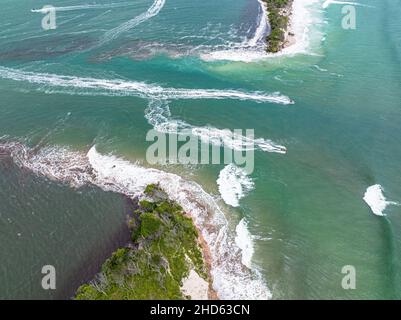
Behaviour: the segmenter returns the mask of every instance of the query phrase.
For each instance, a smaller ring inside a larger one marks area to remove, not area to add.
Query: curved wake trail
[[[0,78],[18,81],[23,81],[35,84],[44,85],[50,87],[54,87],[74,89],[73,94],[89,94],[84,90],[93,90],[92,94],[112,94],[126,96],[135,96],[145,98],[164,100],[193,99],[223,99],[248,100],[262,103],[267,102],[286,105],[295,103],[288,97],[278,93],[268,94],[260,92],[248,92],[233,90],[199,89],[173,88],[165,88],[155,85],[142,82],[118,80],[113,80],[84,77],[66,76],[54,74],[28,72],[4,67],[0,67]]]
[[[270,140],[261,138],[254,139],[250,137],[242,135],[227,129],[220,129],[208,126],[206,127],[197,127],[180,120],[172,119],[170,109],[167,101],[150,100],[147,110],[145,108],[145,117],[154,128],[156,130],[163,133],[184,134],[190,134],[199,138],[204,144],[211,144],[219,147],[222,146],[241,152],[255,150],[261,150],[267,152],[272,152],[285,154],[287,150],[286,147],[277,144]]]
[[[120,3],[100,4],[92,4],[71,6],[59,7],[53,7],[52,9],[56,11],[62,12],[67,11],[86,10],[87,9],[107,9],[116,8],[134,5],[133,3],[123,2],[125,3]],[[31,12],[38,13],[48,13],[49,9],[47,8],[42,8],[40,9],[31,9]]]
[[[166,1],[167,0],[155,0],[151,7],[147,11],[132,19],[124,23],[117,27],[106,32],[97,45],[97,46],[101,46],[113,40],[118,37],[121,33],[125,32],[135,27],[140,24],[157,15],[164,6]]]

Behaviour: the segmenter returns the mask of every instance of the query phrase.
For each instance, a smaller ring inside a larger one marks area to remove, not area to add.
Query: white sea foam
[[[52,180],[65,182],[74,187],[80,187],[91,181],[91,168],[84,154],[62,147],[52,148],[54,147],[34,148],[28,148],[22,143],[12,141],[4,143],[0,140],[0,148],[7,151],[18,166],[26,168],[30,170],[35,174],[44,176]]]
[[[242,256],[242,263],[249,268],[253,267],[252,266],[252,259],[254,252],[254,248],[253,237],[249,231],[248,228],[248,224],[244,217],[239,223],[236,228],[236,236],[235,241],[237,245],[241,250]]]
[[[239,62],[247,62],[247,63],[256,61],[264,59],[268,56],[266,53],[260,50],[254,50],[251,48],[236,48],[232,49],[228,49],[218,50],[200,54],[200,58],[205,61],[216,61],[223,60]]]
[[[268,27],[267,14],[266,5],[262,0],[258,0],[259,4],[258,23],[258,24],[253,37],[243,44],[249,47],[255,47],[258,45],[264,44],[264,38],[267,32]]]
[[[223,60],[249,62],[262,59],[266,57],[265,49],[266,45],[264,38],[269,27],[267,17],[267,12],[266,5],[262,0],[257,0],[259,4],[257,20],[257,26],[254,35],[250,38],[245,39],[241,42],[237,43],[229,43],[225,48],[216,50],[209,50],[200,54],[201,59],[206,61]]]
[[[239,207],[239,200],[243,198],[246,194],[254,188],[254,184],[252,180],[243,169],[240,168],[233,164],[228,164],[225,168],[221,170],[218,178],[217,183],[219,187],[219,191],[225,203],[233,207]]]
[[[236,151],[242,151],[261,150],[267,152],[272,152],[285,154],[287,150],[284,146],[277,144],[270,140],[262,138],[255,139],[249,136],[245,136],[234,131],[226,129],[220,129],[209,126],[201,127],[191,125],[183,121],[171,118],[171,114],[168,103],[167,101],[155,100],[151,100],[145,112],[145,117],[155,130],[165,133],[182,134],[190,135],[197,137],[204,143],[219,146],[226,147]]]
[[[24,81],[49,87],[58,87],[74,89],[74,93],[86,94],[86,90],[93,90],[92,94],[99,92],[103,94],[108,93],[114,93],[122,95],[163,100],[164,99],[170,100],[181,99],[225,99],[248,100],[262,103],[267,102],[281,104],[293,104],[294,102],[288,97],[278,93],[268,94],[260,92],[248,92],[233,90],[199,89],[169,88],[165,88],[155,85],[143,82],[131,81],[127,81],[116,79],[113,80],[71,76],[66,76],[54,74],[29,72],[0,66],[0,78],[9,79],[16,81]]]
[[[319,71],[323,72],[327,72],[328,70],[324,68],[322,68],[318,65],[314,65],[315,68]]]
[[[319,11],[318,6],[321,0],[294,0],[293,5],[293,13],[290,19],[290,26],[291,32],[295,34],[295,43],[285,48],[280,52],[276,54],[277,56],[284,55],[292,55],[301,53],[306,54],[310,53],[310,48],[313,35],[311,31],[323,22],[321,11]],[[319,37],[319,43],[324,35],[320,32],[314,30]]]
[[[48,147],[40,149],[31,149],[20,143],[8,142],[0,144],[0,152],[7,151],[17,165],[31,170],[36,174],[45,176],[51,179],[68,183],[75,187],[79,187],[86,184],[92,184],[108,191],[118,192],[133,197],[137,196],[141,197],[146,186],[151,183],[159,183],[172,199],[178,202],[193,219],[209,247],[211,255],[211,272],[213,279],[213,286],[221,299],[267,299],[272,296],[262,277],[258,271],[249,268],[242,264],[243,256],[243,250],[237,246],[235,239],[235,233],[230,230],[224,214],[216,203],[213,197],[206,193],[200,185],[186,180],[177,175],[154,169],[145,168],[138,165],[112,155],[103,155],[97,152],[96,148],[92,147],[87,154],[67,149],[69,148]]]
[[[126,32],[140,24],[144,22],[157,15],[161,10],[164,6],[166,1],[164,0],[155,0],[151,7],[147,11],[132,19],[124,23],[117,27],[106,32],[97,45],[99,46],[111,41],[118,37],[121,33]]]
[[[385,216],[384,212],[388,205],[398,205],[398,203],[397,202],[387,201],[383,193],[384,190],[380,184],[376,184],[369,187],[367,189],[364,195],[363,199],[369,206],[374,214],[380,216]]]

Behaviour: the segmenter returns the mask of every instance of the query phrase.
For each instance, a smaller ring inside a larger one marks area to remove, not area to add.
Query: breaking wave
[[[240,168],[233,164],[228,164],[225,168],[221,170],[218,178],[217,183],[219,187],[219,191],[225,203],[233,207],[239,207],[239,200],[243,198],[246,194],[254,188],[254,184],[252,180],[242,168]]]
[[[249,268],[251,268],[253,253],[254,255],[254,248],[253,237],[249,231],[248,228],[248,224],[244,217],[238,224],[236,228],[236,236],[235,241],[237,245],[241,250],[242,254],[242,263]]]
[[[387,201],[383,193],[383,189],[381,185],[379,184],[378,184],[368,187],[364,195],[363,199],[369,206],[374,214],[380,216],[385,216],[384,212],[388,205],[398,205],[398,203],[397,202]]]

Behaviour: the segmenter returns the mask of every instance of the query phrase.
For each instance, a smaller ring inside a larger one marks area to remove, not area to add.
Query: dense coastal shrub
[[[156,232],[160,230],[163,225],[163,223],[161,220],[156,214],[148,212],[146,212],[141,215],[141,230],[140,235],[145,238],[155,234]]]
[[[267,52],[274,53],[280,51],[282,47],[285,40],[285,32],[287,28],[289,20],[289,17],[283,14],[282,13],[282,9],[286,7],[292,3],[292,0],[262,0],[267,3],[268,11],[268,16],[269,22],[271,29],[271,33],[266,37],[267,43]]]
[[[145,193],[148,197],[155,196],[157,200],[143,200],[139,202],[140,208],[134,212],[128,224],[132,234],[132,243],[126,248],[119,249],[103,264],[102,269],[96,280],[89,284],[82,285],[77,292],[76,299],[91,300],[108,299],[185,299],[180,289],[183,279],[188,276],[190,270],[194,269],[201,277],[207,280],[207,271],[204,263],[203,256],[198,240],[198,233],[190,218],[185,215],[181,207],[176,203],[170,200],[162,189],[157,185],[151,185],[146,188]]]

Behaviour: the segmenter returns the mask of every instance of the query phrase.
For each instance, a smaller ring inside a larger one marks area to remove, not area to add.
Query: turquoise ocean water
[[[262,37],[269,30],[263,23],[261,7],[257,0],[218,1],[202,0],[117,0],[81,1],[3,0],[0,11],[0,277],[0,298],[70,298],[79,284],[92,278],[107,255],[127,241],[126,216],[130,206],[125,196],[137,196],[146,183],[160,181],[191,212],[212,249],[214,286],[222,298],[324,299],[373,298],[401,299],[401,206],[401,76],[401,0],[359,0],[356,9],[356,30],[342,29],[343,5],[334,3],[323,9],[321,0],[295,0],[297,10],[302,12],[295,24],[304,35],[299,39],[297,52],[275,56],[264,56]],[[253,129],[268,150],[255,149],[255,169],[248,177],[235,177],[224,171],[225,165],[150,165],[144,156],[149,145],[145,138],[148,129],[172,123],[196,130],[241,129]],[[367,187],[380,184],[389,203],[382,216],[375,215],[363,199]],[[53,264],[57,271],[57,291],[45,291],[40,287],[41,266]],[[58,7],[56,30],[43,30],[40,23],[45,14],[31,11],[46,5]],[[341,269],[347,265],[355,266],[356,290],[343,290]],[[245,181],[253,184],[237,201],[238,206],[229,201],[232,187]]]

